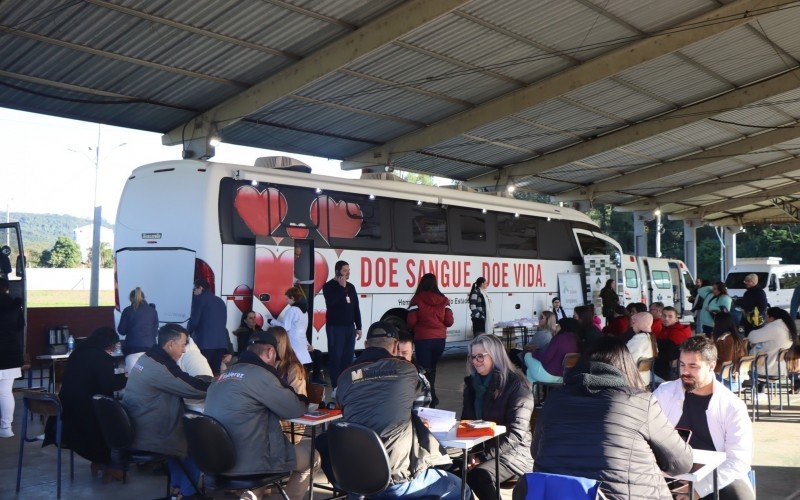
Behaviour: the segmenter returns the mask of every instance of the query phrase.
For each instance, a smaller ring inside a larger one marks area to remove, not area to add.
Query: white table
[[[314,482],[314,458],[315,448],[314,443],[316,435],[316,427],[342,418],[342,412],[335,415],[314,419],[301,417],[289,420],[291,427],[292,442],[294,445],[294,425],[304,425],[311,428],[311,440],[310,471],[309,500],[313,500]]]
[[[460,438],[456,436],[457,424],[447,432],[435,432],[433,434],[442,446],[463,450],[462,479],[461,500],[466,500],[467,470],[469,450],[476,446],[489,440],[494,438],[496,450],[499,450],[499,436],[506,432],[506,427],[500,425],[494,426],[494,436],[483,436],[471,438]],[[499,456],[496,456],[495,465],[495,471],[496,487],[498,494],[498,500],[500,499],[499,476]]]
[[[723,452],[693,449],[693,463],[703,465],[694,472],[669,477],[673,479],[687,481],[689,484],[689,492],[693,491],[694,484],[708,476],[709,474],[713,474],[714,499],[718,500],[719,494],[717,468],[726,460],[727,455]]]
[[[50,354],[37,356],[36,359],[40,361],[49,361],[53,376],[51,382],[53,386],[53,390],[55,390],[55,364],[60,361],[65,360],[69,357],[71,353],[64,354]],[[28,371],[28,388],[31,388],[33,383],[33,366]],[[109,355],[115,358],[119,358],[123,356],[122,353],[115,352]],[[40,368],[40,385],[42,382],[43,373]]]

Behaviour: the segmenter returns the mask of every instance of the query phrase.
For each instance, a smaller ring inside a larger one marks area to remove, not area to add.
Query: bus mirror
[[[20,278],[22,278],[24,274],[24,270],[23,259],[18,258],[16,262],[16,275]]]
[[[262,302],[268,302],[270,299],[270,295],[266,293],[259,295],[259,300]]]

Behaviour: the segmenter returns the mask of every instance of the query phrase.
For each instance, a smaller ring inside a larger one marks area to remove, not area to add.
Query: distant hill
[[[24,245],[30,259],[35,254],[40,254],[42,250],[51,249],[59,236],[65,236],[72,238],[74,229],[92,223],[91,219],[67,215],[10,212],[10,220],[20,222]],[[113,229],[114,226],[106,221],[103,221],[103,226]]]

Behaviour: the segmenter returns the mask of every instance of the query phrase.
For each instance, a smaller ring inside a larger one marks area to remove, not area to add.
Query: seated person
[[[485,442],[477,454],[473,455],[472,469],[468,472],[467,483],[478,499],[497,499],[495,468],[499,460],[499,483],[520,477],[531,470],[533,463],[530,453],[531,434],[530,423],[533,406],[533,398],[530,386],[525,377],[510,361],[501,341],[492,334],[483,334],[473,339],[470,345],[470,375],[464,379],[465,385],[461,418],[467,420],[487,420],[506,427],[506,432],[499,437],[499,449],[493,440]]]
[[[663,329],[662,317],[662,313],[664,308],[664,304],[658,301],[650,303],[649,311],[653,318],[653,323],[651,332],[654,336],[658,337]]]
[[[280,420],[301,417],[307,410],[307,398],[298,395],[288,384],[281,380],[275,365],[280,361],[278,341],[270,330],[254,334],[247,349],[240,355],[238,362],[233,365],[213,383],[209,389],[204,413],[216,419],[226,428],[234,444],[237,456],[234,468],[225,474],[232,475],[244,475],[287,472],[297,470],[299,460],[304,462],[307,470],[310,450],[300,455],[281,429]],[[301,498],[307,488],[298,490],[296,482],[293,488],[287,485],[287,492],[291,498]]]
[[[176,363],[185,351],[188,337],[187,331],[181,325],[169,323],[159,328],[158,343],[137,359],[130,373],[122,402],[128,413],[136,430],[132,449],[167,455],[172,487],[185,496],[196,494],[191,481],[183,472],[184,467],[196,480],[199,476],[199,471],[193,461],[187,457],[187,446],[182,424],[182,417],[186,411],[183,398],[204,398],[209,384],[182,371]]]
[[[356,423],[369,427],[379,435],[385,446],[391,469],[390,485],[381,493],[369,498],[436,498],[453,499],[460,498],[461,480],[455,475],[432,467],[452,463],[443,448],[412,411],[415,400],[421,395],[422,387],[417,371],[413,364],[396,356],[399,336],[393,325],[383,322],[375,322],[368,330],[365,349],[352,366],[344,370],[339,378],[336,396],[343,411],[343,421]],[[330,481],[334,482],[329,456],[327,434],[322,434],[317,439],[315,445],[322,459],[322,467]]]
[[[254,334],[263,331],[257,322],[257,317],[255,312],[251,310],[247,310],[241,315],[240,325],[233,333],[237,341],[237,346],[236,353],[238,357],[246,350],[249,344],[250,337]]]
[[[665,415],[654,396],[645,390],[635,365],[621,339],[606,337],[567,374],[564,387],[551,392],[536,421],[531,451],[534,461],[533,471],[595,479],[601,482],[600,490],[609,498],[671,499],[662,471],[671,475],[688,473],[693,464],[691,448],[680,437]],[[526,489],[524,482],[520,482],[514,493],[515,498]]]
[[[678,347],[684,341],[692,336],[692,330],[690,326],[680,323],[677,311],[674,307],[668,306],[663,309],[662,314],[662,321],[663,327],[660,333],[656,336],[658,349],[658,355],[654,367],[655,374],[662,380],[670,380],[673,378],[672,369],[672,362],[678,359],[679,353]]]
[[[717,469],[720,499],[755,499],[754,493],[748,477],[753,454],[753,439],[752,426],[745,403],[716,379],[714,369],[717,359],[717,351],[712,340],[704,336],[695,336],[685,341],[680,347],[680,379],[662,384],[654,393],[670,424],[678,428],[684,428],[692,431],[689,443],[693,448],[705,450],[724,452],[728,457]],[[713,477],[709,475],[694,484],[695,498],[713,498]]]
[[[416,367],[422,388],[422,393],[414,403],[414,408],[425,407],[429,407],[432,400],[430,384],[424,374],[424,369],[415,362],[414,355],[414,345],[412,336],[400,336],[398,346],[398,356],[412,363]]]
[[[213,377],[213,373],[207,360],[202,354],[193,339],[190,336],[187,341],[186,350],[181,356],[177,363],[180,369],[193,377],[209,377],[209,379]]]
[[[613,310],[613,315],[607,325],[602,329],[602,333],[618,337],[623,337],[629,328],[629,317],[625,308],[620,305],[616,305]]]
[[[642,359],[655,358],[657,351],[657,345],[654,337],[650,332],[652,325],[653,318],[651,314],[646,312],[636,313],[631,319],[631,325],[634,335],[625,343],[634,362],[638,367],[638,362]],[[639,372],[646,387],[651,383],[651,371]]]
[[[275,336],[278,346],[278,358],[275,367],[281,380],[290,386],[299,397],[308,399],[307,378],[305,367],[297,356],[292,345],[290,335],[283,326],[270,326],[267,331]],[[303,430],[302,425],[295,434],[293,442],[297,459],[297,464],[287,485],[286,490],[290,498],[301,498],[308,489],[311,473],[310,456],[313,445],[309,440],[304,440],[302,434]],[[291,433],[291,423],[283,420],[282,425],[283,431]],[[315,454],[314,468],[319,466],[319,457]]]
[[[100,327],[92,332],[89,338],[79,343],[67,361],[58,395],[62,405],[62,446],[71,450],[91,462],[93,476],[100,469],[104,469],[110,460],[110,452],[101,433],[93,407],[92,399],[94,395],[113,396],[114,392],[123,388],[126,381],[124,374],[115,374],[116,362],[112,355],[119,342],[119,337],[113,327]],[[49,417],[46,425],[44,445],[55,444],[56,430],[56,417]],[[104,476],[122,477],[111,471],[104,470]]]
[[[527,377],[530,382],[557,383],[562,382],[563,370],[563,362],[565,354],[579,352],[578,338],[576,333],[579,327],[578,322],[572,318],[565,318],[558,321],[559,329],[545,349],[525,354],[524,359]]]

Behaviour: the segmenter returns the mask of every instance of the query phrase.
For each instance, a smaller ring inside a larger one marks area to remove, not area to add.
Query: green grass
[[[61,290],[36,290],[32,291],[28,291],[28,308],[43,307],[80,307],[89,305],[89,291],[71,290],[67,291]],[[114,306],[114,292],[109,290],[103,290],[99,292],[99,306]]]

